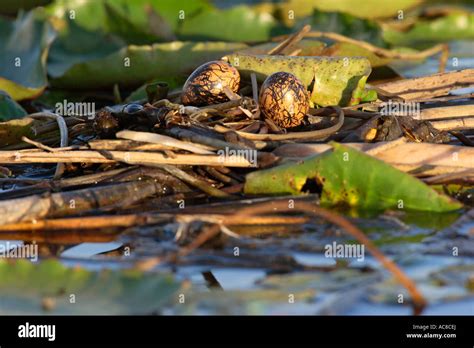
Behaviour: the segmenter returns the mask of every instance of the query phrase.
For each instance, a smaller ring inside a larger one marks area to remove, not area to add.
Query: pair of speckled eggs
[[[289,128],[300,125],[309,109],[309,96],[305,87],[294,75],[286,72],[276,72],[266,78],[261,88],[259,96],[259,105],[264,115],[280,127]],[[183,104],[196,106],[209,105],[220,103],[227,101],[226,89],[234,93],[238,92],[240,84],[240,74],[236,68],[224,61],[211,61],[200,66],[191,74],[185,83],[181,98]]]

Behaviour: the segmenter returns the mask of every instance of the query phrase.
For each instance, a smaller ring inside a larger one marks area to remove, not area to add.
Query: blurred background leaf
[[[400,0],[385,2],[366,0],[355,5],[352,0],[293,0],[271,1],[245,0],[240,1],[222,0],[130,0],[4,0],[1,12],[11,14],[20,13],[16,22],[12,19],[0,18],[0,40],[7,43],[0,48],[0,89],[4,89],[16,100],[38,98],[48,85],[50,90],[69,89],[97,91],[103,88],[110,92],[113,85],[130,90],[153,80],[167,81],[172,89],[178,87],[195,67],[207,60],[216,59],[227,53],[244,48],[250,53],[264,54],[277,44],[270,40],[275,36],[292,32],[306,24],[311,24],[313,30],[334,32],[396,51],[411,52],[442,42],[463,39],[469,56],[473,57],[474,13],[459,0],[455,6],[440,6],[436,1]],[[383,79],[398,76],[417,76],[430,73],[437,70],[436,58],[421,61],[406,61],[383,59],[355,45],[327,40],[304,39],[295,46],[293,51],[302,56],[367,56],[373,68],[379,68],[371,78],[379,78],[378,72],[384,70]],[[448,69],[468,67],[472,58],[465,59],[465,54],[454,48],[452,55],[460,59],[456,67],[448,65]],[[23,56],[21,69],[12,69],[12,59]],[[26,14],[20,11],[44,4],[45,10],[36,9]],[[49,23],[57,30],[57,37],[48,53],[48,48],[54,36]],[[130,67],[125,67],[125,58],[130,58]],[[244,43],[259,44],[248,48]],[[45,62],[51,82],[47,80]],[[53,93],[49,96],[58,96],[62,93]],[[217,41],[213,45],[204,41]]]
[[[126,45],[124,41],[112,35],[94,31],[89,31],[77,25],[76,21],[67,19],[66,27],[64,27],[59,36],[52,45],[48,60],[48,73],[52,78],[62,77],[67,70],[76,64],[99,59],[107,56],[119,50]]]
[[[205,11],[185,21],[179,31],[179,35],[185,39],[206,40],[240,41],[251,42],[268,41],[271,37],[286,32],[274,18],[271,14],[265,13],[259,13],[246,6],[237,6],[227,10],[222,10],[212,9]]]
[[[13,22],[0,18],[0,66],[0,89],[6,91],[14,100],[20,100],[33,98],[41,94],[47,85],[46,62],[49,47],[55,36],[55,34],[50,25],[44,21],[44,13],[40,9],[21,15]]]
[[[155,44],[151,46],[127,46],[112,54],[99,58],[78,63],[71,66],[63,75],[52,80],[51,85],[62,88],[85,89],[92,86],[96,88],[109,87],[118,84],[122,86],[137,86],[158,77],[163,81],[168,82],[172,88],[184,82],[188,75],[199,65],[211,60],[218,59],[228,53],[247,47],[246,44],[217,42],[178,42]]]
[[[181,286],[170,274],[144,273],[132,270],[104,270],[95,272],[80,268],[71,268],[64,266],[61,262],[53,260],[42,261],[38,264],[25,260],[20,260],[13,263],[0,261],[0,295],[2,299],[0,306],[0,314],[45,314],[45,298],[51,305],[47,312],[51,314],[100,315],[151,314],[160,309]],[[70,300],[70,294],[74,294],[77,302],[72,304]]]
[[[387,26],[383,32],[383,37],[386,42],[395,45],[401,45],[414,46],[424,42],[429,44],[454,40],[460,40],[469,39],[474,40],[474,13],[464,12],[450,14],[446,16],[431,20],[421,19],[417,21],[407,31],[400,31]]]
[[[336,12],[323,12],[315,10],[313,14],[310,18],[310,22],[312,29],[316,31],[334,32],[359,40],[366,41],[378,46],[384,47],[386,45],[382,38],[382,31],[378,24],[370,20],[361,19],[349,14]]]
[[[28,113],[17,103],[5,92],[0,90],[0,121],[3,121],[24,116]]]

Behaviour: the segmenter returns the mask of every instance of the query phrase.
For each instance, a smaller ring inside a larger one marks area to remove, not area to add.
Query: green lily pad
[[[422,3],[424,0],[393,0],[389,1],[369,0],[360,1],[355,4],[353,0],[320,0],[316,1],[312,0],[288,0],[286,1],[278,2],[272,6],[274,12],[279,14],[279,18],[287,25],[293,25],[298,19],[312,15],[314,9],[325,12],[337,12],[346,13],[356,17],[373,19],[394,17],[398,15],[400,11],[406,11]],[[262,10],[268,10],[268,6],[262,6]]]
[[[383,37],[385,41],[393,45],[414,46],[421,43],[427,43],[446,42],[452,40],[465,40],[474,39],[474,12],[465,12],[455,13],[432,20],[426,20],[420,19],[407,31],[399,31],[387,26],[383,32]]]
[[[17,103],[6,93],[4,91],[0,91],[0,120],[7,120],[21,117],[27,115],[26,111]]]
[[[333,58],[323,57],[307,57],[297,56],[293,57],[262,55],[248,55],[238,53],[227,56],[228,61],[237,68],[244,79],[250,80],[250,74],[255,73],[258,81],[263,82],[265,78],[275,72],[284,71],[294,74],[303,84],[309,88],[314,79],[315,87],[310,89],[314,92],[311,97],[312,102],[322,106],[335,105],[341,105],[346,106],[351,102],[352,94],[357,88],[363,88],[365,83],[359,84],[360,81],[365,82],[371,71],[370,63],[366,58],[356,57]]]
[[[49,54],[47,67],[49,75],[53,78],[57,78],[63,76],[70,68],[76,64],[92,61],[106,57],[111,54],[119,50],[126,45],[122,40],[110,35],[95,31],[90,31],[79,26],[75,20],[67,19],[66,25],[52,45]]]
[[[214,9],[202,12],[198,15],[184,21],[178,33],[182,37],[186,39],[201,40],[210,40],[256,42],[268,40],[271,36],[284,32],[275,19],[269,13],[259,13],[246,6],[237,6],[227,10],[220,10]]]
[[[309,157],[296,164],[292,163],[265,170],[256,171],[247,175],[244,190],[246,194],[272,194],[276,195],[291,194],[302,194],[304,189],[305,185],[312,182],[322,186],[321,204],[332,206],[338,205],[352,207],[362,210],[377,210],[396,209],[439,212],[453,211],[462,208],[462,204],[447,196],[437,192],[424,183],[408,174],[404,173],[381,161],[354,149],[337,143],[332,143],[333,149],[323,154]]]
[[[346,13],[332,12],[323,12],[315,10],[311,18],[311,24],[312,30],[318,31],[338,33],[352,38],[353,39],[369,42],[380,47],[384,47],[386,45],[382,38],[382,30],[376,22],[366,19],[362,19]]]
[[[12,22],[0,18],[0,56],[0,89],[5,91],[15,100],[31,99],[41,94],[46,87],[47,83],[46,64],[47,53],[50,45],[55,36],[54,32],[49,24],[43,20],[44,14],[42,11],[36,10],[23,15],[20,15],[16,21]]]
[[[49,260],[43,261],[38,264],[25,260],[19,260],[14,263],[0,261],[0,295],[2,299],[0,306],[0,314],[44,314],[44,302],[47,298],[52,305],[47,314],[103,315],[146,314],[159,310],[179,288],[180,284],[169,274],[144,273],[133,270],[105,270],[94,272],[81,268],[69,268],[55,260]],[[76,303],[70,303],[73,297]]]
[[[123,13],[119,11],[114,7],[105,2],[106,18],[105,16],[108,31],[122,38],[129,44],[135,44],[139,45],[150,44],[163,40],[150,32],[148,26],[140,26],[130,20],[127,13]]]
[[[247,47],[245,44],[216,42],[172,42],[159,44],[140,46],[131,45],[123,48],[116,52],[104,57],[74,64],[63,75],[52,80],[52,85],[56,87],[78,89],[110,87],[116,84],[123,86],[138,86],[148,81],[159,79],[168,83],[172,87],[184,82],[188,75],[198,66],[205,62],[219,58],[228,53]]]
[[[90,31],[100,31],[122,35],[129,39],[131,38],[130,33],[123,27],[118,26],[106,17],[112,13],[116,19],[121,19],[122,24],[127,24],[128,29],[133,29],[133,32],[150,33],[150,25],[147,12],[147,6],[149,6],[164,19],[171,29],[175,31],[182,25],[184,21],[189,19],[203,11],[214,8],[206,0],[184,0],[180,1],[170,0],[136,0],[132,1],[126,0],[57,0],[46,8],[49,13],[64,22],[70,17],[72,12],[77,25]],[[135,38],[142,39],[139,37],[135,36]],[[134,42],[136,45],[140,42]]]

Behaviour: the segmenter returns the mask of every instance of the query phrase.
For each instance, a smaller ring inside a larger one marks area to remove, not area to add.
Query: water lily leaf
[[[93,85],[95,88],[108,87],[118,84],[122,86],[137,86],[154,79],[159,79],[167,83],[171,86],[175,86],[179,83],[183,83],[189,73],[202,63],[219,58],[228,53],[247,47],[245,44],[235,43],[210,42],[204,43],[180,42],[159,44],[140,46],[127,46],[114,53],[102,58],[95,59],[75,64],[66,71],[63,75],[52,80],[53,86],[64,88],[88,88]]]
[[[248,194],[302,194],[306,184],[314,182],[322,186],[321,203],[327,205],[338,205],[354,207],[364,210],[373,210],[400,209],[437,212],[452,211],[462,208],[462,204],[447,196],[437,192],[419,180],[394,168],[390,165],[352,148],[332,142],[333,150],[322,154],[309,157],[298,163],[290,163],[266,170],[257,171],[247,175],[244,191]]]
[[[278,22],[268,13],[259,13],[246,6],[237,6],[227,10],[219,10],[215,9],[204,11],[197,15],[183,22],[178,34],[185,39],[202,40],[240,41],[251,42],[255,42],[268,40],[273,35],[283,33],[283,29],[280,27],[278,32]]]
[[[147,12],[147,6],[149,6],[165,20],[167,25],[175,32],[184,22],[202,11],[214,8],[206,0],[185,0],[181,1],[171,0],[136,0],[132,1],[126,0],[57,0],[47,7],[47,12],[64,22],[70,17],[72,12],[77,25],[88,30],[93,31],[99,30],[104,32],[120,34],[130,37],[129,33],[106,18],[112,11],[117,20],[126,20],[129,29],[133,27],[134,32],[150,33],[150,27],[149,18]],[[106,3],[109,8],[109,12],[105,7]]]
[[[0,91],[0,120],[7,120],[21,117],[27,114],[25,110],[17,103],[6,93],[4,91]]]
[[[420,43],[425,43],[446,42],[452,40],[463,40],[474,39],[474,13],[470,12],[455,13],[432,20],[426,20],[420,19],[407,31],[399,31],[388,26],[383,30],[383,37],[385,41],[393,45],[414,46]]]
[[[147,26],[141,27],[131,21],[127,15],[122,13],[112,6],[105,2],[106,18],[107,29],[112,33],[124,39],[129,44],[135,44],[139,45],[150,44],[159,41],[163,41],[160,38],[150,32],[149,31]]]
[[[359,83],[363,77],[367,78],[371,71],[370,63],[366,58],[346,57],[342,58],[314,57],[305,57],[297,56],[293,57],[261,55],[247,55],[236,53],[227,56],[227,60],[238,69],[241,75],[245,79],[250,80],[250,74],[255,73],[260,83],[270,74],[280,71],[284,71],[294,74],[303,84],[309,88],[313,81],[315,85],[311,90],[314,91],[311,98],[312,102],[322,106],[333,105],[347,105],[350,103],[353,91],[360,86]]]
[[[289,54],[293,51],[300,50],[298,56],[321,56],[326,46],[326,43],[317,40],[311,39],[303,39],[290,47],[286,50],[283,50],[284,54]],[[261,55],[266,54],[277,46],[280,42],[267,42],[262,44],[254,45],[238,52],[250,55]]]
[[[38,264],[25,260],[19,260],[12,264],[5,261],[0,261],[0,292],[2,300],[0,304],[0,314],[44,314],[44,300],[48,300],[51,305],[48,314],[102,315],[147,314],[159,310],[163,305],[179,288],[180,284],[169,274],[144,273],[132,270],[105,270],[94,272],[81,268],[69,268],[55,260],[49,260],[43,261]],[[71,293],[75,295],[76,302],[71,305],[70,298]]]
[[[292,11],[296,17],[302,17],[310,15],[314,9],[326,12],[337,12],[346,13],[361,18],[368,18],[372,19],[379,18],[386,18],[395,16],[399,14],[399,11],[404,11],[420,4],[424,1],[422,0],[394,0],[381,2],[377,0],[366,0],[358,2],[356,7],[353,0],[340,0],[336,1],[332,0],[320,0],[316,1],[310,0],[288,0],[281,4],[277,5],[283,15],[288,18],[288,11]]]
[[[53,43],[50,50],[47,67],[49,75],[54,78],[60,77],[69,69],[76,64],[99,59],[107,56],[117,51],[125,45],[123,41],[113,36],[99,32],[87,30],[77,25],[76,21],[68,19],[67,24]]]
[[[43,11],[32,11],[24,15],[20,15],[16,21],[12,22],[0,18],[0,56],[0,89],[6,91],[13,99],[18,100],[29,99],[34,97],[40,95],[47,85],[46,60],[49,47],[55,36],[54,32],[49,24],[43,20]]]

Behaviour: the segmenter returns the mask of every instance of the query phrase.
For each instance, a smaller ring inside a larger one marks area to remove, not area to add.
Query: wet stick
[[[68,128],[66,124],[65,119],[61,116],[57,114],[49,112],[40,112],[38,113],[30,114],[29,117],[35,119],[52,119],[56,121],[60,131],[60,147],[66,147],[69,141],[68,139],[69,135]],[[60,178],[63,173],[65,169],[64,163],[58,163],[54,176],[55,180],[56,179]]]
[[[138,181],[102,187],[96,187],[73,191],[54,193],[50,195],[37,195],[0,202],[0,225],[21,222],[36,220],[48,217],[74,215],[89,211],[101,209],[114,209],[123,208],[137,202],[143,199],[160,193],[159,185],[152,181]]]
[[[338,119],[337,123],[330,127],[320,130],[311,131],[303,132],[291,132],[284,134],[259,134],[249,133],[238,131],[234,131],[230,129],[223,126],[217,125],[213,128],[217,131],[221,133],[225,133],[231,131],[236,133],[244,138],[252,140],[273,140],[271,141],[290,140],[303,139],[310,140],[323,139],[333,134],[339,130],[344,123],[344,113],[341,108],[336,108],[338,115]]]

